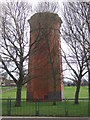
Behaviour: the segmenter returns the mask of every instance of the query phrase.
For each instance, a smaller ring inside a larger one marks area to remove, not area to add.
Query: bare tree
[[[4,69],[14,81],[16,83],[17,87],[16,102],[16,106],[20,106],[21,104],[21,92],[22,86],[24,83],[25,78],[27,73],[27,62],[30,51],[29,47],[29,43],[28,40],[29,40],[28,36],[29,30],[28,32],[28,27],[27,20],[29,16],[30,18],[31,9],[31,5],[25,2],[11,2],[13,1],[2,4],[2,11],[0,17],[0,38],[1,36],[0,45],[0,52],[2,64],[2,69]],[[32,46],[31,44],[30,46]]]
[[[48,55],[49,57],[47,58],[50,64],[52,73],[52,76],[49,75],[50,78],[49,79],[53,78],[51,79],[53,80],[51,84],[53,83],[53,88],[54,92],[53,90],[54,95],[52,96],[54,96],[53,99],[53,105],[56,105],[56,89],[58,84],[59,84],[61,88],[61,78],[62,80],[61,76],[62,72],[60,71],[62,71],[60,67],[61,63],[62,65],[61,56],[61,52],[58,50],[61,49],[61,44],[59,40],[60,40],[60,31],[59,31],[55,29],[49,28],[50,23],[51,24],[49,20],[47,23],[46,21],[45,27],[46,25],[46,29],[43,29],[42,32],[42,38],[46,40],[45,41],[47,46]],[[39,12],[44,13],[42,12],[51,13],[57,13],[59,9],[59,5],[58,2],[49,2],[43,1],[45,2],[40,2],[38,5],[35,10],[37,11],[35,12]],[[61,91],[60,93],[60,101],[61,99]],[[60,57],[60,61],[58,61],[59,58],[57,57]],[[51,47],[51,46],[53,46],[52,50]],[[47,20],[49,19],[47,18],[46,18]],[[61,20],[60,22],[62,23]],[[53,39],[53,41],[51,40]],[[59,45],[59,49],[58,47]],[[53,35],[53,38],[52,37]]]
[[[35,11],[38,13],[41,12],[45,12],[58,13],[58,11],[60,7],[59,8],[59,3],[57,2],[51,2],[45,1],[43,2],[39,2],[36,8],[35,7]]]
[[[52,80],[53,84],[54,91],[53,92],[54,94],[53,105],[56,105],[56,89],[58,84],[61,88],[61,78],[62,80],[61,76],[62,72],[61,74],[61,67],[60,69],[61,65],[61,61],[62,63],[60,56],[61,58],[61,52],[59,51],[59,47],[61,47],[60,42],[59,40],[61,40],[57,38],[57,33],[58,33],[59,36],[58,37],[60,37],[59,33],[60,34],[58,30],[51,30],[51,31],[50,30],[48,34],[44,34],[45,36],[47,47],[48,51],[48,55],[49,57],[48,58],[51,66],[52,76],[53,77],[51,77],[53,81]],[[54,36],[53,35],[53,40],[52,42],[52,37],[50,37],[51,32],[52,33]],[[61,91],[60,94],[60,101],[62,99],[61,96]],[[53,45],[52,51],[51,49],[51,45]],[[59,60],[60,58],[60,62]]]
[[[90,51],[87,51],[89,47],[90,43],[89,41],[90,25],[89,20],[90,22],[89,12],[90,2],[68,2],[67,5],[64,2],[64,16],[62,32],[62,36],[68,46],[69,50],[69,52],[67,56],[65,52],[64,54],[64,58],[66,62],[69,67],[73,72],[73,76],[75,81],[76,81],[76,87],[77,85],[75,96],[75,101],[76,105],[78,103],[78,99],[79,95],[81,81],[83,76],[88,72],[90,76],[90,69],[86,69],[86,67],[89,68],[89,53]],[[90,82],[90,77],[88,78]]]
[[[1,49],[0,53],[1,57],[0,58],[2,62],[2,67],[9,75],[14,81],[16,83],[17,87],[16,102],[16,106],[20,106],[21,104],[21,93],[22,85],[26,83],[27,83],[27,81],[32,79],[39,76],[31,76],[31,72],[32,71],[37,67],[38,66],[33,66],[36,67],[31,69],[33,70],[30,71],[30,75],[28,75],[27,64],[28,57],[32,56],[36,51],[36,49],[40,41],[41,39],[42,41],[42,37],[44,34],[40,35],[42,34],[38,31],[38,33],[34,42],[29,44],[28,39],[29,41],[28,34],[28,27],[29,29],[27,22],[28,17],[30,17],[31,7],[30,5],[25,2],[7,2],[7,3],[3,5],[2,10],[1,18],[0,19],[0,23],[1,27],[0,28],[1,34],[0,34],[1,39],[0,44]],[[56,84],[54,80],[54,90],[56,90]],[[54,69],[54,73],[55,75],[55,71]],[[55,77],[55,76],[56,75],[52,76]],[[49,47],[49,45],[47,46]],[[49,48],[47,49],[49,50]]]

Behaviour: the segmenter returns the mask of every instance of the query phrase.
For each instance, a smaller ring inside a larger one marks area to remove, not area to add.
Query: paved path
[[[12,87],[8,88],[4,90],[2,90],[2,93],[7,92],[16,88],[17,87]]]
[[[90,118],[86,117],[6,117],[8,118],[4,117],[0,120],[90,120]]]

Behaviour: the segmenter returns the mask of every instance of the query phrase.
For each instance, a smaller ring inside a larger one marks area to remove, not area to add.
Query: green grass
[[[66,114],[67,113],[69,117],[70,116],[88,116],[88,101],[79,101],[79,104],[77,105],[74,104],[74,100],[72,101],[70,101],[64,102],[66,101],[61,102],[57,102],[56,106],[54,106],[53,107],[52,102],[39,102],[39,116],[65,116]],[[36,103],[34,102],[28,102],[24,100],[21,103],[21,107],[15,107],[15,100],[11,100],[11,115],[20,115],[31,116],[35,116],[36,114],[36,108],[38,107]],[[69,87],[65,86],[64,89],[64,97],[67,98],[72,98],[74,99],[75,93],[76,87],[71,87],[71,86]],[[3,92],[2,94],[2,98],[16,98],[16,88],[15,88],[11,90],[10,90],[7,92]],[[2,114],[4,115],[8,115],[8,112],[10,108],[10,102],[6,101],[8,100],[3,100],[2,103]],[[88,98],[88,88],[86,85],[85,87],[81,87],[80,91],[79,98]],[[22,87],[22,98],[26,98],[26,87],[24,87],[26,86]],[[3,89],[5,89],[4,87]],[[67,112],[65,112],[66,110]]]
[[[66,112],[67,110],[67,115],[70,116],[88,116],[88,102],[86,101],[82,101],[77,105],[74,104],[74,101],[69,101],[65,102],[66,101],[62,102],[57,102],[56,106],[53,106],[52,102],[39,102],[39,112],[39,116],[65,116],[66,114],[65,110]],[[36,110],[38,109],[36,109],[38,106],[38,104],[34,103],[36,102],[30,102],[22,101],[21,107],[15,107],[15,102],[13,99],[11,102],[11,114],[12,116],[15,115],[31,116],[35,116],[36,114]],[[10,109],[9,104],[6,104],[9,102],[5,101],[4,100],[3,105],[2,111],[3,115],[8,115],[8,110]]]
[[[69,87],[65,86],[64,89],[64,97],[67,98],[74,98],[75,97],[75,93],[76,87],[74,86],[75,87],[71,86]],[[12,90],[10,90],[6,92],[2,93],[2,98],[16,98],[16,93],[17,89],[15,88]],[[81,86],[79,96],[79,98],[88,98],[88,87],[86,86]],[[26,86],[22,87],[22,98],[26,98],[26,87],[24,87]],[[3,89],[5,89],[4,87]]]
[[[65,86],[64,89],[64,97],[67,98],[75,98],[75,94],[76,88],[75,86],[71,86],[69,87]],[[81,86],[80,89],[79,98],[88,98],[88,86]]]
[[[3,92],[2,94],[2,98],[16,98],[16,96],[17,88],[15,88],[6,92]],[[26,86],[22,87],[22,98],[26,98],[26,87],[24,87]],[[4,90],[5,88],[6,87],[3,88]],[[8,88],[6,88],[6,89],[7,89]]]

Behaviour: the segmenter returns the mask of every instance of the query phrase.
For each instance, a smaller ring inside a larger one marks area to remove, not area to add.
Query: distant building
[[[4,82],[2,77],[0,75],[0,86],[4,85]]]
[[[0,76],[0,86],[16,86],[16,85],[13,80],[9,80],[4,77]]]

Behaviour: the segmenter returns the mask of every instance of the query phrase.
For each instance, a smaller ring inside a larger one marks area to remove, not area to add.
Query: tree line
[[[1,8],[2,10],[0,17],[0,39],[1,37],[0,44],[0,49],[1,47],[0,54],[0,59],[2,63],[2,64],[1,68],[6,71],[16,84],[17,88],[16,101],[16,106],[20,106],[21,102],[21,95],[22,85],[23,85],[28,82],[28,80],[32,79],[30,75],[28,73],[28,60],[29,56],[32,56],[40,41],[42,40],[42,36],[45,37],[47,41],[50,62],[52,67],[53,75],[54,93],[55,95],[56,89],[56,77],[55,72],[56,72],[53,67],[53,59],[50,52],[48,38],[48,34],[50,37],[50,32],[42,31],[42,35],[38,30],[38,33],[35,40],[31,45],[29,42],[29,25],[27,20],[29,19],[32,13],[32,5],[22,1],[20,2],[14,2],[10,1],[12,2],[6,2],[4,5],[3,3]],[[62,56],[64,60],[68,67],[68,70],[72,72],[71,73],[72,77],[67,76],[67,78],[73,80],[76,84],[75,102],[77,105],[78,101],[80,88],[81,81],[83,77],[87,74],[88,74],[88,78],[89,86],[88,84],[89,97],[90,99],[90,39],[89,41],[90,35],[90,2],[77,2],[71,3],[73,2],[68,2],[68,4],[63,3],[62,20],[63,18],[62,28],[60,33],[63,39],[68,47],[69,52],[65,52],[63,48],[62,49]],[[57,2],[41,2],[43,3],[39,3],[37,7],[35,8],[35,12],[47,12],[56,13],[59,11],[59,7]],[[41,35],[41,38],[38,39],[39,35]],[[55,104],[56,101],[54,99],[53,103]],[[36,77],[38,76],[32,76],[34,77],[32,78]]]

